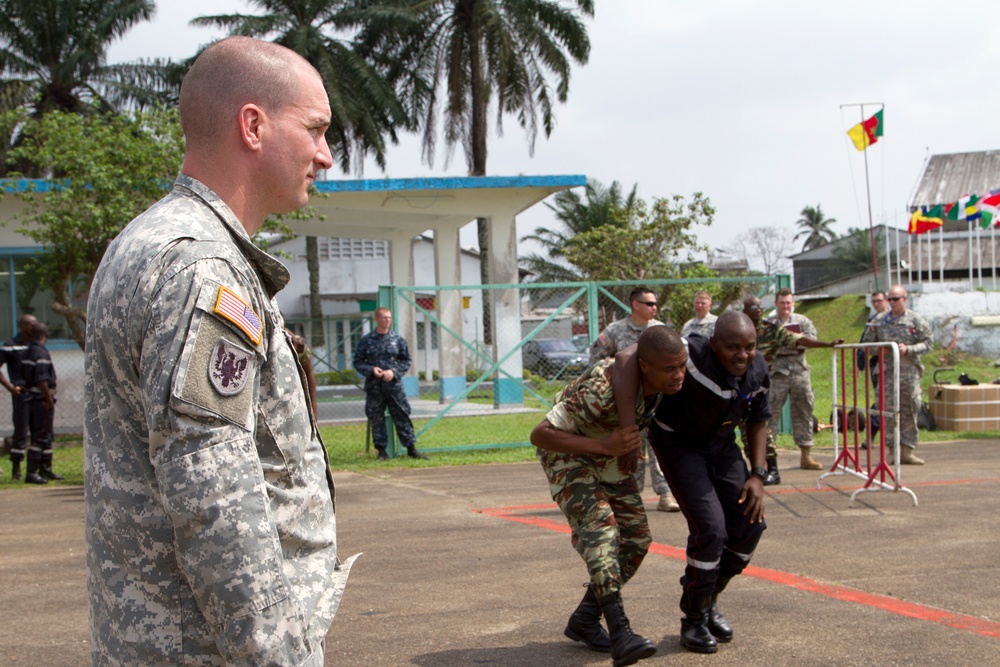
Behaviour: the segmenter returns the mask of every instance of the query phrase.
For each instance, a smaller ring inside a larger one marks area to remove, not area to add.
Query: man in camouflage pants
[[[907,292],[901,285],[894,285],[889,289],[888,298],[890,309],[877,315],[866,327],[862,342],[894,342],[898,344],[900,359],[898,396],[900,463],[923,466],[924,460],[915,455],[914,450],[918,443],[917,417],[922,404],[921,378],[923,370],[921,356],[933,348],[932,329],[924,318],[906,308]],[[886,437],[886,443],[891,452],[895,451],[894,401],[896,394],[892,354],[885,354],[884,385],[885,407],[889,414],[883,416],[883,426]]]
[[[778,404],[773,398],[775,375],[772,370],[781,351],[800,348],[831,347],[844,341],[840,339],[829,343],[816,340],[813,336],[793,331],[762,317],[763,309],[759,298],[753,295],[746,295],[743,302],[743,312],[750,317],[756,327],[757,337],[757,352],[763,356],[768,365],[772,386],[770,396],[772,415],[766,436],[766,460],[768,472],[763,485],[774,485],[780,483],[780,475],[777,464],[777,452],[774,435],[777,424],[776,415],[780,414],[781,407],[788,394],[787,389]],[[812,459],[809,449],[802,449],[800,465],[803,469],[821,469],[822,467]],[[741,425],[741,438],[745,451],[747,448],[746,429]],[[808,442],[812,442],[810,419]],[[799,443],[798,436],[795,443]],[[812,407],[809,411],[811,417]],[[809,393],[811,398],[811,387]]]
[[[650,327],[665,325],[655,318],[658,306],[656,295],[647,287],[636,287],[630,292],[629,299],[631,311],[630,316],[613,322],[605,328],[591,347],[590,363],[593,364],[603,359],[612,358],[619,352],[636,343],[641,333]],[[660,497],[657,507],[657,511],[678,512],[679,507],[655,458],[649,456],[648,435],[642,431],[642,448],[631,455],[635,460],[629,465],[634,466],[638,492],[642,493],[644,487],[645,471],[648,462],[651,484],[654,490]]]
[[[652,655],[656,649],[651,641],[632,633],[622,603],[621,588],[635,574],[651,543],[646,515],[634,476],[623,465],[622,457],[638,449],[640,429],[645,430],[661,394],[677,393],[683,384],[687,355],[680,337],[668,327],[653,327],[641,334],[637,346],[639,378],[634,409],[636,425],[621,430],[611,379],[615,360],[601,360],[557,395],[553,408],[531,434],[531,442],[538,447],[538,455],[550,484],[551,494],[566,517],[572,530],[572,544],[587,564],[590,580],[585,596],[570,618],[564,634],[596,651],[611,651],[615,665],[628,665]],[[607,620],[610,636],[599,623],[602,612]]]
[[[813,446],[814,396],[811,385],[810,375],[811,369],[805,357],[804,343],[798,342],[795,346],[778,348],[773,361],[768,360],[771,383],[769,398],[772,414],[768,430],[773,433],[777,431],[781,411],[786,399],[790,399],[792,428],[794,441],[800,450],[800,468],[807,470],[820,470],[824,467],[812,458],[811,451]],[[803,335],[798,341],[816,340],[816,328],[806,316],[794,312],[794,298],[791,289],[781,288],[775,296],[776,314],[767,320],[776,326]],[[839,340],[829,344],[825,343],[820,347],[831,347],[843,341]]]

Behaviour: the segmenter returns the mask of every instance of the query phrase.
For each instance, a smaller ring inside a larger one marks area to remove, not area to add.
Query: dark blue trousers
[[[655,442],[655,435],[652,443],[663,472],[688,523],[689,533],[686,551],[687,563],[681,584],[687,594],[692,596],[713,594],[719,576],[730,577],[740,574],[748,564],[766,526],[763,522],[751,524],[748,517],[743,515],[745,506],[737,503],[749,474],[741,452],[734,440],[709,452],[694,451],[675,446],[664,446]]]

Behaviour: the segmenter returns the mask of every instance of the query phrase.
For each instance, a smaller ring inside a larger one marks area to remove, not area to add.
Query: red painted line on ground
[[[744,570],[744,575],[804,591],[818,594],[841,601],[864,605],[907,617],[935,623],[989,637],[1000,638],[1000,623],[908,602],[884,595],[868,593],[842,586],[825,584],[812,579],[777,570],[750,565]],[[499,508],[489,508],[473,510],[479,513],[501,519],[520,523],[564,534],[570,534],[571,530],[565,522],[517,513],[556,509],[555,503]],[[682,562],[686,561],[685,549],[653,542],[648,553],[675,559]],[[812,492],[816,489],[789,489],[782,492]],[[1000,480],[968,480],[964,483],[996,482]],[[947,484],[952,482],[926,482],[923,486]],[[824,489],[831,491],[844,489]]]

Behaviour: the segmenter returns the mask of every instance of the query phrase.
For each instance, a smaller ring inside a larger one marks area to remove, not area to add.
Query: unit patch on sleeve
[[[261,321],[250,307],[231,290],[224,286],[220,286],[214,312],[233,324],[245,334],[256,346],[261,342]]]
[[[250,364],[253,357],[253,352],[246,350],[222,337],[216,344],[210,357],[208,373],[211,384],[219,393],[225,396],[232,396],[238,394],[245,387],[250,376]]]

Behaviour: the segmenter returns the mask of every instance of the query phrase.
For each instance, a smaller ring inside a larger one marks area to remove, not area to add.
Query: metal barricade
[[[899,491],[907,493],[912,499],[914,506],[918,503],[915,493],[903,485],[901,479],[899,426],[900,422],[899,349],[895,342],[846,344],[837,346],[832,353],[832,393],[834,461],[829,471],[821,475],[817,481],[817,489],[829,476],[852,475],[865,480],[865,485],[851,493],[850,504],[862,491]],[[893,435],[892,464],[887,463],[886,423],[891,424]],[[886,356],[891,354],[893,391],[886,395]],[[872,437],[873,425],[878,428],[877,442]]]

